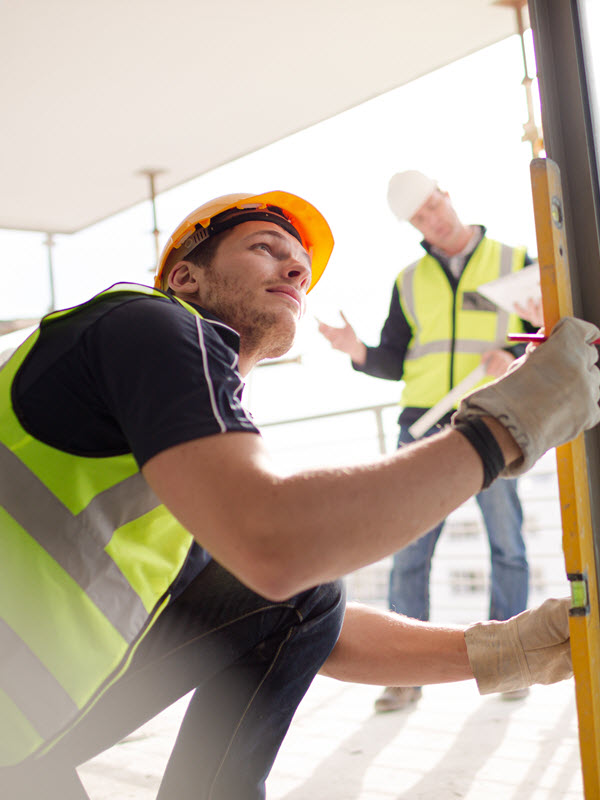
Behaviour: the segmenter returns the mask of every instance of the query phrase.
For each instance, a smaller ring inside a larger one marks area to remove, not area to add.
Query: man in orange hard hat
[[[327,263],[334,242],[326,222],[311,204],[285,192],[222,197],[195,210],[175,231],[161,256],[155,288],[121,283],[75,308],[51,313],[0,370],[0,465],[3,508],[1,653],[0,786],[3,798],[85,799],[75,767],[112,744],[188,692],[193,693],[159,791],[158,798],[264,799],[266,778],[298,704],[318,670],[345,681],[406,685],[476,678],[482,693],[554,681],[571,675],[566,603],[555,600],[502,624],[481,623],[465,629],[442,628],[344,602],[342,575],[391,553],[417,537],[484,484],[527,469],[546,449],[599,422],[600,379],[593,342],[600,332],[588,323],[568,318],[506,378],[465,399],[451,427],[428,442],[367,466],[279,475],[271,465],[257,429],[241,402],[243,379],[260,359],[286,352],[307,298]],[[548,390],[548,369],[563,380],[565,397]]]

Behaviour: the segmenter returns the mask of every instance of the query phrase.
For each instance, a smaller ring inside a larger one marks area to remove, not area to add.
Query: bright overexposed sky
[[[463,221],[486,224],[489,235],[512,244],[525,244],[533,256],[536,251],[529,173],[532,148],[521,140],[526,113],[521,46],[517,35],[502,42],[165,193],[157,198],[157,218],[163,241],[184,216],[210,198],[231,192],[260,192],[279,188],[306,197],[325,214],[337,240],[329,267],[309,299],[309,310],[293,353],[302,355],[302,363],[256,370],[248,386],[247,398],[259,421],[397,400],[400,386],[353,373],[345,356],[336,352],[316,333],[315,315],[335,324],[341,308],[367,343],[376,343],[389,303],[393,282],[400,269],[420,255],[419,236],[409,225],[396,222],[386,203],[387,182],[394,172],[411,168],[422,169],[448,190]],[[56,303],[60,309],[81,302],[114,282],[124,280],[150,283],[154,256],[151,206],[146,202],[71,236],[57,236],[53,254]],[[0,298],[0,319],[37,316],[46,312],[50,300],[45,235],[0,230],[0,271],[4,290]]]

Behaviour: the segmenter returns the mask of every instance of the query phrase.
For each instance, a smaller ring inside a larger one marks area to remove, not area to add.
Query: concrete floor
[[[267,783],[267,800],[449,800],[456,797],[471,800],[581,800],[583,794],[573,682],[569,681],[547,687],[534,687],[526,699],[507,703],[496,696],[480,697],[473,681],[425,688],[421,701],[410,711],[375,716],[372,704],[380,689],[374,687],[344,684],[318,676],[299,709]],[[117,746],[79,768],[81,776],[92,800],[153,800],[186,703],[183,699]]]

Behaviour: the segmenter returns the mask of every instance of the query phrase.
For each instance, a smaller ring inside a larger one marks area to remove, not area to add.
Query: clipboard
[[[525,305],[530,298],[537,302],[541,302],[541,293],[539,264],[535,262],[514,273],[484,284],[478,287],[478,293],[490,300],[497,306],[510,313],[515,313],[514,303],[517,302],[521,305]]]

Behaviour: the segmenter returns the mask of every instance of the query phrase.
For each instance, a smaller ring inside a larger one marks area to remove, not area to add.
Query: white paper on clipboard
[[[434,406],[422,415],[408,430],[411,435],[416,439],[421,437],[425,433],[443,416],[455,406],[456,402],[483,378],[486,373],[484,364],[480,364],[470,373]]]
[[[515,313],[514,303],[517,302],[521,305],[525,305],[529,299],[541,302],[541,294],[539,268],[538,263],[536,262],[514,273],[481,285],[477,289],[478,293],[495,303],[499,307],[511,313]]]

